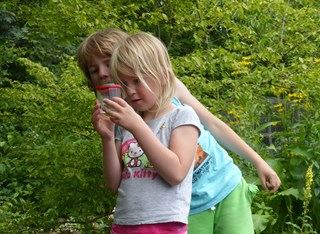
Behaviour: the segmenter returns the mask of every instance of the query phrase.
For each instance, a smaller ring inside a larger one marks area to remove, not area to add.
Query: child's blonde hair
[[[159,39],[147,33],[141,32],[128,37],[120,42],[116,47],[113,52],[110,63],[110,73],[112,78],[116,83],[120,83],[124,86],[120,78],[123,75],[137,77],[146,87],[150,89],[146,84],[145,79],[153,79],[157,85],[160,92],[160,96],[157,100],[156,106],[157,106],[155,111],[158,112],[171,103],[175,92],[175,77],[172,66],[167,49]]]
[[[111,57],[113,50],[117,44],[128,36],[125,32],[116,29],[110,28],[112,29],[108,29],[96,32],[88,36],[80,45],[78,49],[77,54],[78,65],[87,78],[87,84],[90,90],[94,90],[90,77],[89,70],[89,64],[93,57],[98,55],[100,56]]]

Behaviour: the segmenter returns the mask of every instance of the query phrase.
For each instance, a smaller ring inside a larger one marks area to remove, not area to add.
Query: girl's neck
[[[169,112],[173,109],[174,109],[174,106],[171,102],[168,106],[159,111],[145,111],[141,113],[141,116],[145,122],[155,119]]]

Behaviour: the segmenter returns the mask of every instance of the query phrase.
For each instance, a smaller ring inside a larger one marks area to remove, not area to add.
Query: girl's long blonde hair
[[[121,81],[120,77],[123,75],[137,77],[146,87],[152,91],[146,84],[145,79],[153,79],[157,85],[160,95],[157,100],[156,105],[156,112],[159,112],[170,104],[175,93],[175,77],[172,66],[167,49],[159,39],[147,33],[141,32],[128,37],[120,42],[113,51],[110,64],[110,71],[112,79],[117,83],[124,85]]]

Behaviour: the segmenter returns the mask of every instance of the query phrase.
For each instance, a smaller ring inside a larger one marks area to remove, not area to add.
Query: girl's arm
[[[149,160],[162,178],[168,183],[173,186],[179,184],[184,179],[192,165],[196,151],[198,137],[199,135],[199,131],[195,126],[189,125],[183,125],[174,129],[171,135],[168,148],[162,144],[145,122],[123,99],[117,98],[113,98],[112,101],[107,101],[106,103],[111,106],[113,110],[107,110],[107,113],[110,114],[112,121],[126,129],[132,133]]]
[[[122,169],[123,167],[121,159],[119,155],[120,155],[120,142],[110,141],[104,140],[102,137],[103,153],[103,173],[106,184],[108,189],[112,192],[117,192],[120,185],[121,179]]]
[[[153,164],[159,175],[171,185],[176,185],[180,183],[184,179],[188,172],[193,162],[196,151],[197,141],[199,133],[196,127],[189,125],[185,125],[175,128],[171,134],[169,148],[165,147],[156,137],[149,127],[146,125],[142,128],[137,128],[132,130],[135,137],[151,163]]]
[[[108,188],[111,192],[117,192],[119,186],[121,181],[121,175],[123,166],[120,157],[120,142],[115,143],[114,132],[114,124],[106,115],[102,113],[99,106],[100,106],[97,101],[93,111],[92,118],[92,122],[94,127],[98,133],[101,137],[103,150],[103,173],[106,184]]]
[[[280,179],[274,170],[248,145],[226,124],[222,121],[216,117],[210,112],[194,97],[180,80],[176,79],[177,88],[176,93],[177,98],[182,102],[190,106],[195,110],[199,117],[201,122],[210,132],[215,138],[218,142],[229,150],[241,156],[249,161],[254,165],[258,172],[264,190],[268,190],[271,192],[277,191],[281,183]]]

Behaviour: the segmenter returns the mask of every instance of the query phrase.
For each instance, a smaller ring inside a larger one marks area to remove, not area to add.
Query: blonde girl
[[[110,70],[111,76],[115,82],[122,84],[125,94],[125,99],[117,98],[110,100],[103,100],[111,109],[104,108],[108,118],[96,107],[93,114],[93,124],[102,138],[104,161],[104,174],[107,185],[110,190],[118,193],[113,225],[111,230],[112,234],[153,233],[187,233],[187,225],[191,196],[193,164],[199,133],[199,119],[191,107],[182,105],[178,107],[172,104],[173,97],[175,92],[175,77],[167,51],[159,39],[147,33],[137,33],[121,41],[113,52],[110,63]],[[115,123],[120,128],[114,135],[114,127]]]

